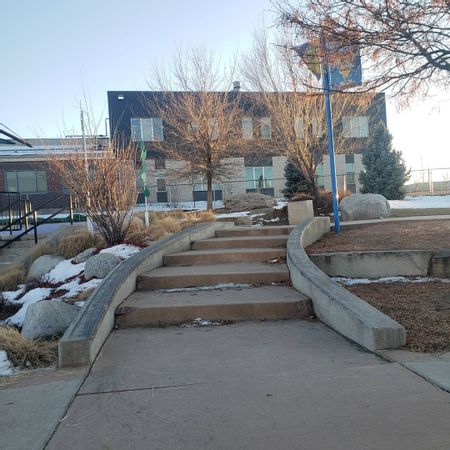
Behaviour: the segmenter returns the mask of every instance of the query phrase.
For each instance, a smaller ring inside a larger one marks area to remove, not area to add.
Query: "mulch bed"
[[[450,220],[424,220],[420,221],[406,221],[394,222],[366,225],[359,228],[341,228],[341,233],[337,235],[333,232],[327,233],[319,240],[306,248],[307,253],[348,252],[359,251],[394,250],[430,250],[437,251],[450,248]]]
[[[407,340],[406,347],[413,351],[424,352],[450,351],[450,283],[434,282],[424,283],[381,283],[364,285],[344,286],[348,290],[369,303],[404,326],[407,332]]]
[[[0,321],[4,320],[15,314],[20,309],[22,305],[12,304],[7,304],[4,299],[0,296]]]

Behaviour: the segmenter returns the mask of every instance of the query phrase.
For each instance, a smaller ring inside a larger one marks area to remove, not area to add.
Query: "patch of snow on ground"
[[[127,259],[142,250],[141,249],[140,247],[139,247],[127,244],[121,244],[101,250],[100,253],[108,253],[116,255],[118,257],[123,260]]]
[[[288,202],[283,200],[278,200],[277,198],[277,203],[274,207],[274,209],[279,210],[283,208],[287,205]]]
[[[444,196],[427,196],[407,197],[403,200],[390,200],[389,202],[391,209],[415,209],[438,208],[450,208],[450,195],[446,195]]]
[[[437,278],[429,277],[420,277],[410,278],[399,276],[395,277],[387,277],[376,279],[372,279],[362,278],[358,279],[354,278],[334,277],[332,279],[337,282],[341,284],[350,286],[353,285],[371,284],[382,283],[418,283],[435,282],[437,281],[445,283],[450,283],[450,279]]]
[[[165,203],[154,203],[148,204],[148,211],[170,211],[175,209],[179,209],[187,211],[194,210],[207,210],[207,201],[199,201],[197,202],[187,202]],[[219,200],[212,203],[215,209],[219,209],[224,207],[224,202]],[[145,211],[145,204],[138,204],[134,209],[135,212],[141,211],[139,212]]]
[[[251,213],[248,211],[242,211],[240,212],[225,213],[217,214],[214,216],[217,218],[233,218],[247,216]],[[255,216],[257,215],[254,215],[251,217]]]
[[[51,288],[35,288],[26,293],[23,297],[16,302],[15,303],[24,305],[17,313],[10,317],[5,320],[6,325],[13,325],[21,327],[23,324],[28,307],[32,304],[43,300],[51,294],[52,290]]]
[[[18,287],[19,289],[15,291],[6,291],[2,292],[2,295],[6,303],[14,303],[19,296],[22,295],[25,290],[25,285],[19,285]]]
[[[220,323],[200,318],[196,318],[195,320],[194,318],[193,325],[196,326],[202,327],[209,326],[215,326],[220,325]]]
[[[8,376],[13,375],[13,368],[12,364],[9,360],[5,351],[1,350],[0,351],[0,376]]]
[[[185,288],[179,288],[165,289],[154,291],[157,292],[191,292],[195,291],[216,290],[239,289],[251,288],[253,286],[250,284],[246,284],[224,283],[219,283],[219,284],[208,286],[189,287]]]
[[[58,283],[63,282],[78,275],[83,272],[85,267],[85,263],[73,264],[70,259],[68,260],[64,260],[59,263],[49,272],[43,276],[43,280],[47,282],[54,283]]]
[[[98,287],[103,280],[99,279],[93,279],[88,281],[84,283],[80,283],[80,279],[78,278],[70,282],[62,285],[55,291],[62,290],[68,290],[69,292],[63,295],[60,299],[66,299],[71,298],[76,296],[80,293],[89,289]]]

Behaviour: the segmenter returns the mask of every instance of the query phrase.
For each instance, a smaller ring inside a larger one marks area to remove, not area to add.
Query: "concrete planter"
[[[287,204],[288,212],[288,220],[290,225],[297,225],[305,221],[310,220],[314,218],[313,201],[311,200],[304,200],[302,201],[290,202]]]

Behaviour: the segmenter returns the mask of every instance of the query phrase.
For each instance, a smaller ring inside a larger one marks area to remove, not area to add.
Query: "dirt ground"
[[[307,253],[346,252],[356,251],[387,250],[432,250],[437,251],[450,248],[450,220],[429,220],[425,221],[406,221],[382,223],[362,226],[359,228],[341,228],[341,232],[338,236],[333,232],[327,233],[319,240],[306,248]]]
[[[406,345],[411,351],[424,352],[450,351],[450,283],[439,282],[415,283],[382,283],[364,285],[344,286],[348,290],[369,303],[404,326],[407,332],[407,341]]]

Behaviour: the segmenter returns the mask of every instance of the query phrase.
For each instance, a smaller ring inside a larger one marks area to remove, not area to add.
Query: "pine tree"
[[[293,162],[288,162],[285,166],[284,170],[284,174],[286,181],[285,188],[282,192],[287,199],[292,198],[296,193],[303,192],[309,194],[313,193],[312,185],[305,177],[299,168]]]
[[[405,183],[410,177],[410,171],[407,167],[400,151],[396,151],[392,145],[392,136],[387,129],[383,122],[379,122],[369,139],[366,147],[362,153],[362,161],[364,166],[364,170],[360,175],[359,179],[362,184],[361,193],[375,193],[380,194],[391,200],[405,198]]]

